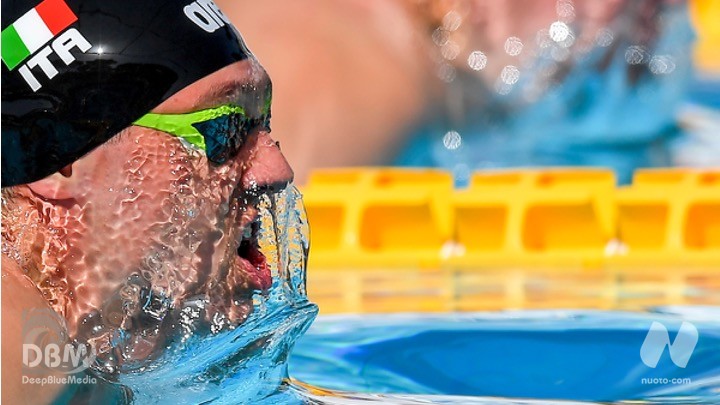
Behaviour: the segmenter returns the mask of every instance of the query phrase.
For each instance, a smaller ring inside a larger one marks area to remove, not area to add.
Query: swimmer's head
[[[114,136],[137,119],[183,88],[229,64],[246,59],[251,56],[238,33],[211,0],[108,1],[100,0],[64,0],[18,1],[11,0],[2,2],[2,187],[32,182],[56,172]]]
[[[232,326],[242,323],[253,309],[253,295],[270,289],[273,280],[258,243],[258,203],[264,197],[284,188],[292,178],[292,171],[268,132],[271,85],[267,74],[247,50],[240,37],[210,0],[154,1],[44,0],[40,5],[3,2],[2,176],[4,198],[11,185],[12,201],[3,200],[3,254],[15,261],[37,286],[51,306],[67,320],[69,335],[97,346],[103,360],[114,366],[151,357],[163,344],[166,332],[180,329],[180,322],[192,314],[200,322]],[[10,50],[7,34],[23,43]]]

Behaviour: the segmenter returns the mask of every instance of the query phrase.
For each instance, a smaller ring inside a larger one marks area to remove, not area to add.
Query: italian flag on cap
[[[63,0],[45,0],[19,18],[11,25],[2,30],[1,35],[2,44],[1,49],[2,59],[8,69],[12,70],[70,25],[77,21],[77,17]]]

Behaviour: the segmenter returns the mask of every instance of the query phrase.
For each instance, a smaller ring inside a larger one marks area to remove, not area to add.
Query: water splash
[[[238,324],[228,321],[229,314],[222,312],[206,313],[212,304],[205,297],[190,297],[178,305],[144,287],[143,280],[128,284],[121,293],[145,303],[142,309],[150,320],[157,323],[153,333],[165,336],[165,343],[159,355],[125,363],[118,370],[96,367],[93,373],[107,381],[93,387],[74,387],[75,392],[65,395],[73,400],[95,398],[89,402],[112,398],[114,403],[152,404],[157,403],[194,404],[211,402],[215,404],[299,402],[296,391],[287,389],[287,359],[296,339],[307,329],[317,313],[317,307],[308,301],[306,293],[306,264],[309,247],[309,234],[307,220],[300,193],[293,185],[278,194],[261,196],[258,205],[258,244],[267,261],[272,277],[272,286],[266,291],[256,291],[244,301],[232,303],[246,308],[244,320]],[[162,266],[162,260],[158,258],[147,264],[151,267]],[[130,329],[126,335],[134,335]],[[118,336],[119,342],[126,336]]]

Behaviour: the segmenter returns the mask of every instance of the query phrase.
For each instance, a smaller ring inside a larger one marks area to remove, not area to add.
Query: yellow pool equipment
[[[617,188],[612,170],[599,168],[486,171],[474,173],[468,188],[455,190],[450,173],[438,170],[366,168],[316,171],[302,189],[311,227],[311,250],[308,274],[308,294],[324,313],[355,312],[452,311],[539,308],[641,309],[648,306],[681,304],[720,305],[720,170],[660,169],[636,171],[632,185]]]

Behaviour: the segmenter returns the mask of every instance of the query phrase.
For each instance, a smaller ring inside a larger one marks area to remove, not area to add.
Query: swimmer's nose
[[[279,145],[270,136],[268,132],[264,131],[259,131],[255,147],[253,149],[248,167],[243,174],[242,183],[243,187],[247,190],[252,189],[256,187],[271,192],[277,192],[285,188],[293,179],[294,174],[289,164],[280,150]]]

